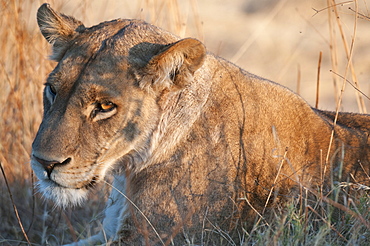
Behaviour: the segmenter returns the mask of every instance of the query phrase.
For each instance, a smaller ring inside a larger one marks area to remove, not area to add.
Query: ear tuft
[[[85,29],[83,23],[77,20],[72,17],[61,14],[58,13],[51,8],[49,4],[45,3],[46,4],[41,5],[37,12],[37,22],[39,26],[41,32],[47,41],[53,45],[53,53],[52,58],[57,61],[60,60],[68,43],[75,35],[77,33]]]
[[[200,41],[191,38],[187,38],[165,46],[149,62],[145,68],[146,76],[141,80],[140,85],[143,88],[157,88],[161,89],[168,88],[174,84],[180,87],[191,80],[194,74],[203,64],[206,54],[206,48]]]

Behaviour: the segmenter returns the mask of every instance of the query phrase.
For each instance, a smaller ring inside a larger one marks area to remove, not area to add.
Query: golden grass
[[[20,219],[31,243],[38,245],[47,244],[56,245],[72,241],[95,233],[100,227],[101,211],[105,205],[99,201],[106,198],[108,188],[104,186],[93,194],[85,208],[69,209],[62,211],[53,207],[52,203],[43,200],[32,187],[34,179],[29,163],[31,145],[41,120],[42,112],[42,91],[46,76],[52,70],[56,63],[46,60],[49,47],[36,26],[35,11],[42,2],[22,0],[0,0],[0,35],[3,39],[0,43],[0,109],[1,113],[0,126],[0,161],[7,179],[14,204],[6,188],[4,176],[0,175],[0,245],[10,245],[27,244],[19,224]],[[318,194],[316,200],[308,206],[305,202],[308,198],[303,194],[282,209],[286,212],[277,213],[272,223],[266,223],[260,220],[251,232],[245,232],[245,245],[291,245],[296,244],[303,245],[324,244],[329,241],[337,245],[370,244],[370,235],[368,226],[370,201],[368,191],[363,191],[359,194],[351,189],[351,185],[344,184],[340,187],[334,186],[329,197]],[[332,0],[327,0],[327,6],[317,8],[317,12],[312,11],[312,15],[326,16],[328,25],[328,42],[327,49],[322,51],[329,57],[333,88],[331,93],[337,104],[336,108],[341,110],[343,94],[349,80],[359,89],[358,73],[355,68],[356,52],[358,31],[357,26],[359,20],[363,23],[368,20],[369,12],[365,1],[347,1],[341,5]],[[255,40],[246,39],[236,51],[227,53],[226,45],[220,45],[219,41],[209,41],[204,33],[206,19],[202,21],[199,5],[203,2],[194,0],[185,1],[173,0],[150,1],[146,0],[133,4],[129,1],[121,1],[119,6],[133,17],[141,18],[181,36],[195,36],[215,48],[215,52],[228,57],[241,58],[254,52],[247,52]],[[76,1],[68,13],[79,17],[90,25],[108,19],[115,14],[110,14],[113,8],[103,8],[105,1],[91,0]],[[293,67],[299,66],[297,79],[303,92],[304,69],[312,67],[310,73],[317,77],[317,60],[311,60],[309,64],[294,63]],[[355,90],[358,111],[366,112],[367,100]],[[275,11],[284,11],[285,1],[271,10],[265,20],[273,20]],[[68,7],[59,1],[49,1],[58,11]],[[17,207],[19,214],[19,221],[15,216],[13,205]],[[344,20],[349,18],[353,21],[350,24]],[[259,34],[257,32],[252,38],[257,39]],[[91,11],[99,11],[95,15],[91,15]],[[314,54],[318,54],[323,50],[317,50]],[[296,69],[292,73],[296,79]],[[322,64],[321,73],[326,65]],[[319,85],[323,84],[323,75]],[[217,26],[213,32],[219,31]],[[369,29],[370,23],[365,23]],[[270,69],[266,63],[267,71]]]

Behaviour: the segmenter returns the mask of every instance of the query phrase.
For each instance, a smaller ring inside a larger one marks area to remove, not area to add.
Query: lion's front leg
[[[111,193],[108,199],[105,211],[105,216],[103,220],[103,228],[101,232],[89,238],[72,243],[65,246],[81,246],[106,244],[106,243],[118,240],[117,236],[128,214],[128,208],[127,201],[124,194],[126,189],[126,180],[124,176],[115,176]]]

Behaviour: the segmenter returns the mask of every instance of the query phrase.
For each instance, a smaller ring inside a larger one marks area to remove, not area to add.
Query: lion
[[[90,190],[107,177],[113,177],[111,193],[107,202],[101,233],[76,243],[80,245],[93,245],[114,242],[123,245],[183,245],[190,242],[201,245],[223,245],[241,242],[243,231],[263,209],[295,196],[299,188],[311,190],[334,179],[369,183],[370,163],[370,115],[350,113],[336,113],[315,109],[299,96],[285,87],[252,74],[209,52],[201,42],[192,38],[183,39],[141,20],[117,19],[88,28],[75,18],[58,13],[45,3],[38,9],[37,20],[42,34],[52,46],[51,59],[59,62],[45,82],[43,119],[32,145],[31,165],[38,179],[38,187],[45,197],[51,199],[60,207],[82,204]]]

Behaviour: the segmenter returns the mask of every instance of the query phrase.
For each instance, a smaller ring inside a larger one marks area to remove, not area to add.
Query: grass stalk
[[[317,77],[316,92],[316,97],[315,108],[318,108],[319,102],[319,96],[320,80],[320,73],[322,58],[322,52],[320,51],[318,63],[317,73]]]
[[[7,181],[6,175],[2,166],[2,164],[0,161],[0,168],[2,172],[6,185],[9,195],[17,220],[22,232],[24,237],[28,244],[28,245],[32,245],[31,244],[27,235],[26,231],[25,231],[21,220],[19,215],[18,210],[13,199],[13,196],[9,186],[8,179]]]

